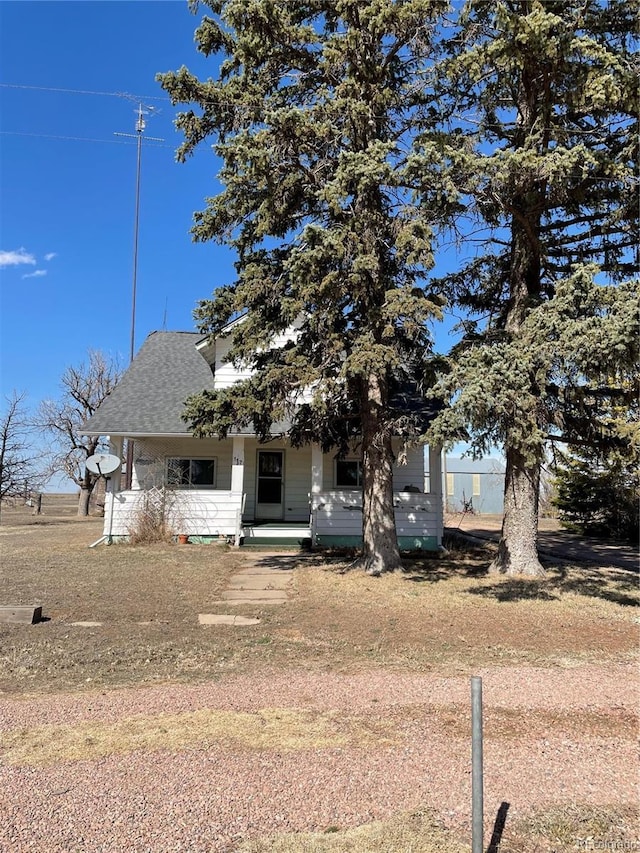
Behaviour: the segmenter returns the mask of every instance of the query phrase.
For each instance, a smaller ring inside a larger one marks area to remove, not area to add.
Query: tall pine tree
[[[482,452],[492,445],[503,446],[506,458],[505,504],[502,534],[494,571],[541,575],[536,538],[540,471],[549,439],[603,444],[616,438],[598,418],[598,400],[638,390],[615,382],[621,372],[637,369],[638,313],[638,239],[638,97],[633,36],[637,13],[636,0],[467,0],[442,70],[443,92],[452,132],[448,153],[451,175],[469,207],[468,230],[475,229],[476,253],[441,284],[449,300],[469,312],[461,342],[452,354],[450,371],[441,384],[450,401],[431,434],[440,440],[467,428],[473,449]]]
[[[202,333],[219,336],[229,321],[242,315],[243,321],[233,325],[231,358],[254,369],[252,377],[228,390],[204,393],[189,400],[186,412],[196,436],[226,435],[231,426],[253,424],[259,436],[267,439],[272,422],[289,417],[293,443],[315,441],[343,452],[356,437],[362,449],[363,485],[364,568],[373,575],[401,566],[392,505],[393,435],[419,436],[420,422],[396,404],[395,392],[422,375],[430,346],[427,322],[440,314],[440,303],[426,293],[423,282],[432,262],[431,235],[443,194],[429,191],[429,203],[418,209],[414,190],[425,185],[413,162],[416,128],[434,115],[433,96],[425,84],[434,56],[435,32],[446,2],[428,0],[206,0],[214,15],[204,18],[196,32],[197,49],[210,58],[218,76],[202,82],[185,68],[158,77],[174,103],[197,105],[178,115],[177,126],[185,133],[178,159],[184,159],[210,137],[223,164],[218,177],[224,189],[195,217],[194,238],[223,242],[237,251],[237,280],[222,286],[196,310]],[[296,323],[296,338],[278,347],[275,338]]]

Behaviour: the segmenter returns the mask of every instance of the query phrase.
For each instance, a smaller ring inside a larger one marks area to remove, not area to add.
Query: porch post
[[[313,548],[316,542],[317,518],[319,496],[322,492],[323,478],[323,455],[322,450],[319,444],[313,443],[311,450],[311,502],[310,513],[311,543]]]
[[[442,448],[438,446],[433,447],[429,445],[429,462],[430,492],[435,500],[435,504],[438,528],[437,531],[437,537],[438,545],[442,545],[443,530],[444,524],[443,484],[442,471]]]
[[[311,488],[312,508],[315,508],[317,502],[316,498],[322,492],[323,474],[323,455],[322,450],[319,444],[314,443],[312,446],[311,473]]]
[[[244,484],[245,441],[244,436],[234,436],[232,442],[231,492],[235,495],[240,495],[240,503],[236,513],[236,530],[234,540],[234,546],[239,548],[242,536],[242,517],[244,505],[244,494],[243,490]]]
[[[111,544],[112,540],[114,507],[115,501],[115,495],[121,490],[122,480],[122,464],[117,469],[106,478],[105,487],[104,521],[103,528],[103,537],[107,537],[107,543]],[[123,460],[123,455],[124,439],[121,437],[109,437],[109,453],[114,455]]]
[[[117,437],[115,438],[110,438],[109,445],[109,452],[122,460],[123,452],[123,437]],[[122,465],[117,470],[110,475],[110,489],[114,494],[120,491],[121,481]]]
[[[232,446],[231,492],[243,494],[245,452],[245,440],[244,436],[234,436]]]
[[[244,435],[234,435],[233,440],[233,446],[231,452],[231,492],[242,494],[244,486]]]

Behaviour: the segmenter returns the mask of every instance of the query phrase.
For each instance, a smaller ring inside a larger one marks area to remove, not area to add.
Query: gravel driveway
[[[432,808],[443,823],[467,837],[470,808],[469,676],[445,677],[372,671],[354,674],[265,671],[255,676],[226,676],[216,683],[0,699],[0,722],[5,746],[30,735],[31,752],[27,755],[7,749],[0,770],[0,848],[8,853],[72,851],[154,853],[231,851],[239,840],[275,832],[349,827],[418,807]],[[482,671],[485,708],[485,814],[488,835],[501,803],[510,802],[510,819],[550,804],[571,802],[615,806],[637,803],[637,758],[635,744],[638,678],[636,666],[617,664],[604,667],[594,665],[549,669],[527,667],[493,668]],[[205,719],[207,713],[227,713],[226,720],[265,721],[262,709],[278,709],[285,716],[301,710],[321,721],[331,736],[322,747],[277,742],[257,747],[237,739],[210,736],[148,747],[127,739],[98,757],[82,758],[92,750],[87,725],[104,732],[117,726],[121,736],[141,718],[168,733],[176,720]],[[76,737],[80,758],[44,759],[45,743],[69,731]]]

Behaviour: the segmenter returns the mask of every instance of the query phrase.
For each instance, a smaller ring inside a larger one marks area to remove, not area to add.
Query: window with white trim
[[[362,464],[360,460],[352,459],[335,459],[335,486],[341,488],[354,489],[362,487]]]
[[[214,489],[216,484],[216,458],[198,459],[181,457],[167,458],[167,484],[173,488],[196,489]]]
[[[446,479],[446,483],[447,495],[451,496],[455,494],[455,482],[453,473],[447,473]]]

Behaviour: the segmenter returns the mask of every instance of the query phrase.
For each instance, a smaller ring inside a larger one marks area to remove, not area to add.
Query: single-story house
[[[288,442],[286,424],[274,425],[270,440],[260,443],[251,429],[241,428],[224,439],[193,437],[181,415],[186,397],[204,390],[228,387],[245,376],[226,359],[230,339],[222,337],[212,342],[195,332],[151,332],[120,381],[82,430],[87,434],[109,436],[111,452],[122,458],[125,441],[132,443],[131,481],[127,489],[121,471],[111,475],[105,507],[105,535],[115,539],[129,536],[140,512],[150,505],[166,514],[173,531],[200,542],[223,539],[239,544],[303,542],[324,546],[360,544],[362,540],[361,464],[356,450],[343,458],[334,453],[324,453],[316,443],[296,449]],[[394,469],[394,500],[400,548],[437,550],[441,546],[443,529],[441,458],[439,449],[425,450],[422,444],[406,449],[398,438],[398,461]],[[424,492],[426,455],[431,469],[429,493]]]

